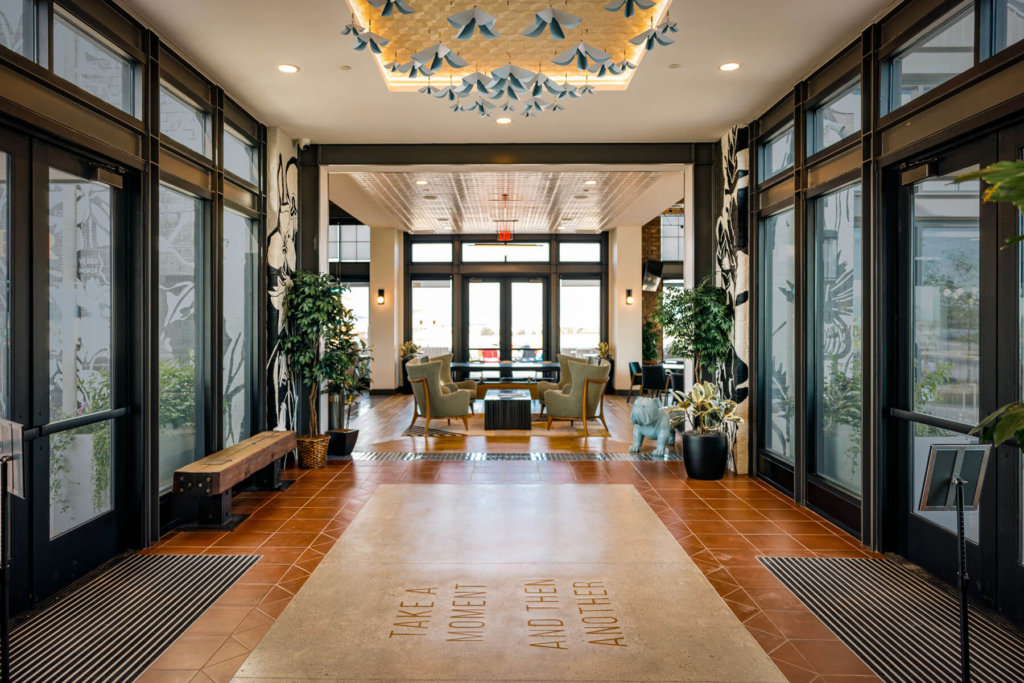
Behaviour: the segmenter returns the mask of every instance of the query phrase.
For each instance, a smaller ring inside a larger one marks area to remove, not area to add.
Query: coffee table
[[[531,430],[532,397],[530,390],[514,389],[491,389],[486,392],[484,399],[485,430]]]

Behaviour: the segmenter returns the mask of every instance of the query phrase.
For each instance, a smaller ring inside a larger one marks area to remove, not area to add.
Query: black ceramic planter
[[[690,478],[704,480],[717,480],[723,477],[727,466],[728,454],[728,440],[726,436],[721,434],[703,436],[685,432],[682,436],[683,458],[687,474]]]
[[[359,431],[352,429],[329,430],[330,441],[328,448],[328,455],[333,456],[349,456],[354,450],[358,437]]]

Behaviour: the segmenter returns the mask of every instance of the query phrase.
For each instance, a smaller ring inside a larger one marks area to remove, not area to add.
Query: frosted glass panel
[[[255,324],[258,289],[259,253],[252,220],[227,210],[223,217],[223,365],[222,369],[223,411],[223,439],[225,447],[253,435],[252,415],[253,396],[256,389],[252,383],[256,350]]]

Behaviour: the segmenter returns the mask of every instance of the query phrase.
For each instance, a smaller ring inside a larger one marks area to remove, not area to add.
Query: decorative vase
[[[328,432],[330,440],[328,448],[328,455],[341,457],[348,456],[353,452],[357,442],[359,430],[353,429],[335,429]]]
[[[716,434],[702,435],[690,432],[682,433],[683,458],[688,477],[701,480],[717,480],[723,477],[727,466],[728,456],[728,438],[723,434]]]
[[[297,439],[299,463],[301,467],[309,469],[317,469],[326,466],[328,448],[330,440],[330,437],[326,435],[318,435],[314,436],[299,436]]]

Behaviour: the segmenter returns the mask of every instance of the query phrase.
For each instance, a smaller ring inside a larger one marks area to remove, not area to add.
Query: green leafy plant
[[[735,413],[737,403],[731,400],[722,398],[719,387],[711,382],[696,382],[688,393],[678,391],[672,392],[675,399],[674,405],[664,408],[671,425],[678,430],[689,421],[697,435],[713,435],[721,433],[729,423],[739,423],[744,420]]]
[[[656,311],[652,317],[673,340],[668,351],[670,355],[694,359],[696,377],[701,378],[712,374],[732,353],[733,312],[728,303],[728,295],[725,289],[713,285],[708,277],[692,288],[669,288],[660,294]]]
[[[405,342],[400,348],[400,353],[402,361],[404,362],[416,357],[420,353],[421,347],[410,340]]]
[[[338,321],[344,317],[346,309],[342,304],[340,294],[345,288],[331,275],[305,271],[296,271],[284,299],[286,332],[280,343],[282,351],[287,357],[290,371],[303,383],[308,394],[309,422],[309,435],[319,435],[317,405],[326,383],[331,381],[345,364],[345,360],[339,357],[339,350],[331,345],[337,334]]]
[[[598,346],[598,358],[605,360],[612,360],[611,346],[606,342],[600,342]]]
[[[642,359],[645,361],[657,361],[659,358],[658,345],[658,326],[651,320],[649,319],[644,321],[642,331]]]
[[[190,353],[187,358],[165,358],[159,361],[158,367],[159,385],[159,426],[161,430],[175,429],[194,425],[196,407],[195,392],[195,366],[194,353]]]
[[[110,444],[110,429],[111,421],[106,420],[81,428],[80,434],[92,433],[92,454],[90,472],[92,487],[92,500],[94,511],[98,512],[106,507],[109,502],[111,461]],[[105,369],[88,376],[81,389],[84,400],[84,409],[89,412],[105,409],[111,405],[110,396],[110,375]]]
[[[325,334],[325,362],[330,365],[330,373],[326,383],[328,392],[340,396],[343,406],[343,429],[347,424],[352,406],[360,394],[369,387],[371,355],[366,343],[359,338],[355,331],[356,317],[353,311],[342,305],[337,318],[328,327]]]

